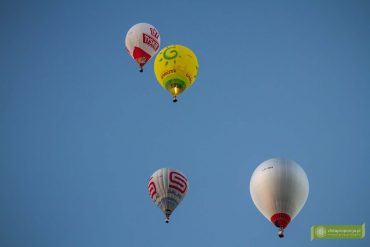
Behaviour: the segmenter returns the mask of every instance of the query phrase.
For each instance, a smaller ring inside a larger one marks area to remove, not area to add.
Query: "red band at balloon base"
[[[135,60],[139,65],[143,66],[151,57],[150,55],[140,48],[139,47],[135,47],[133,52],[133,56]]]
[[[291,217],[287,214],[283,213],[277,213],[273,215],[272,214],[271,221],[276,227],[285,229],[290,222],[291,221]]]

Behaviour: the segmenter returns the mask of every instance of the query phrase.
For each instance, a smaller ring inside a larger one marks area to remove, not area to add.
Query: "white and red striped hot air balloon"
[[[158,170],[150,177],[148,185],[148,189],[149,195],[154,202],[161,210],[164,214],[166,219],[165,222],[169,223],[170,216],[176,208],[186,195],[188,191],[188,182],[186,176],[181,172],[171,168],[163,168]]]
[[[140,67],[140,72],[143,72],[143,66],[148,62],[151,57],[153,57],[160,47],[160,36],[158,31],[153,25],[145,23],[138,23],[130,28],[126,35],[125,44],[127,50],[130,55],[136,62]]]
[[[277,227],[279,228],[278,237],[284,237],[284,230],[288,225],[300,211],[303,207],[307,199],[309,191],[309,183],[306,175],[303,169],[294,161],[281,158],[275,158],[263,162],[256,168],[252,175],[250,182],[250,191],[252,199],[255,205],[261,213]]]

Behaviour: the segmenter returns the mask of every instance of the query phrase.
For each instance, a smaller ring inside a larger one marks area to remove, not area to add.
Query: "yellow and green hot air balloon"
[[[184,46],[180,45],[170,45],[162,49],[156,57],[154,64],[154,71],[157,79],[161,86],[170,92],[173,96],[173,102],[177,102],[177,96],[191,86],[195,80],[198,72],[198,62],[196,57],[194,53],[188,48]]]

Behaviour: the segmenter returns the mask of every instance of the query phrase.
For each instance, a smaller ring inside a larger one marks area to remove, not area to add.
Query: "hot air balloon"
[[[263,162],[256,168],[251,177],[250,184],[250,193],[253,201],[258,210],[270,221],[278,228],[278,235],[280,238],[284,237],[284,230],[292,220],[293,220],[303,207],[307,199],[309,191],[309,183],[306,175],[303,169],[294,161],[281,158],[275,158]]]
[[[165,216],[165,222],[169,223],[170,216],[176,208],[186,195],[188,191],[188,182],[186,176],[181,172],[177,170],[170,168],[163,168],[156,171],[150,178],[148,184],[148,191],[150,197],[153,201],[161,210]]]
[[[144,23],[138,23],[130,28],[126,35],[125,44],[127,50],[130,55],[140,66],[140,72],[143,72],[143,67],[148,61],[158,50],[160,46],[160,36],[158,31],[155,27],[150,24]]]
[[[171,45],[164,48],[160,51],[156,57],[154,64],[154,71],[157,79],[161,86],[170,92],[173,96],[173,102],[177,102],[177,96],[191,86],[195,80],[198,72],[198,62],[196,57],[194,53],[188,48],[184,46],[180,45]]]

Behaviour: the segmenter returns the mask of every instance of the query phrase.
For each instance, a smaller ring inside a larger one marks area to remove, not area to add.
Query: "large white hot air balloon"
[[[164,214],[166,219],[165,222],[169,223],[170,216],[176,208],[186,195],[188,191],[188,182],[186,176],[181,172],[177,170],[170,168],[163,168],[158,170],[150,177],[148,185],[148,189],[149,195],[154,202],[161,210]]]
[[[293,220],[303,207],[307,199],[309,191],[309,184],[308,179],[303,169],[294,161],[281,158],[275,158],[263,162],[256,168],[252,175],[250,182],[250,191],[253,202],[260,212],[279,229],[278,233],[279,237],[284,237],[284,230],[291,221]]]
[[[158,31],[153,25],[145,23],[138,23],[130,28],[126,36],[125,41],[125,45],[128,52],[133,59],[139,64],[140,68],[140,72],[143,72],[143,67],[148,60],[157,52],[160,47],[160,36]]]

